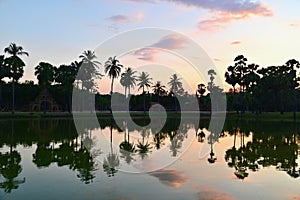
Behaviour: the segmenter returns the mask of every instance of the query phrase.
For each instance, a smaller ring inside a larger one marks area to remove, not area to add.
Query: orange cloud
[[[289,198],[293,200],[300,200],[300,195],[291,195]]]
[[[150,173],[150,175],[155,177],[158,178],[161,183],[168,186],[177,188],[179,187],[187,181],[187,178],[182,175],[182,172],[181,172],[174,170],[167,170],[161,169],[163,170],[160,170]]]
[[[233,45],[237,45],[241,44],[241,41],[234,41],[229,44]]]

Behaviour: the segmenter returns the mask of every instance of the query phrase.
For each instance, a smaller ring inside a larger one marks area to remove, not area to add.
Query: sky
[[[281,65],[291,58],[300,59],[299,51],[300,41],[299,37],[300,33],[300,1],[296,0],[279,1],[275,0],[184,0],[48,0],[0,0],[0,17],[1,21],[0,36],[0,54],[4,54],[3,50],[12,42],[22,46],[31,56],[22,58],[26,64],[24,76],[21,81],[28,80],[36,80],[33,69],[42,61],[49,62],[56,66],[67,64],[79,59],[79,55],[85,50],[95,50],[108,40],[112,40],[119,34],[138,29],[151,27],[173,31],[178,34],[159,35],[161,36],[150,35],[149,42],[144,42],[145,48],[128,50],[126,55],[116,55],[125,67],[131,67],[139,71],[148,69],[154,83],[159,80],[166,86],[172,73],[177,73],[182,79],[188,91],[192,93],[198,83],[206,81],[207,72],[201,71],[197,77],[189,62],[174,54],[188,48],[186,44],[186,37],[190,39],[203,49],[216,67],[218,76],[222,79],[225,90],[230,87],[226,85],[223,77],[227,67],[233,64],[233,60],[236,56],[241,54],[248,58],[248,63],[255,63],[263,67],[274,65]],[[106,77],[98,83],[101,93],[108,93],[110,84]],[[145,35],[141,34],[131,43],[138,42],[139,38],[148,41]],[[126,39],[121,45],[115,44],[114,49],[121,49],[120,45],[126,46]],[[124,91],[117,83],[116,90]],[[105,63],[105,59],[99,60],[101,64]]]

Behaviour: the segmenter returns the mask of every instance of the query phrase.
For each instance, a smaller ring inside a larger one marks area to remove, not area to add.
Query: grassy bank
[[[240,120],[263,121],[271,121],[278,122],[283,121],[288,122],[292,122],[294,121],[292,112],[285,113],[282,115],[277,112],[272,112],[259,114],[247,113],[242,114],[238,114],[234,112],[227,112],[226,117],[227,120]],[[49,112],[45,114],[42,112],[16,112],[14,115],[9,112],[0,112],[0,119],[24,118],[72,118],[74,114],[67,112]],[[186,112],[182,113],[172,112],[168,112],[168,117],[181,117],[181,113],[187,117],[193,117],[200,114],[196,112]],[[111,117],[111,112],[97,112],[97,118],[107,118]],[[140,112],[130,112],[131,117],[143,117],[148,116],[148,113]],[[201,119],[210,119],[210,112],[201,112]],[[123,112],[119,112],[114,115],[122,118],[127,116],[127,114]],[[88,113],[79,113],[80,116],[85,117],[89,117],[92,115]],[[159,118],[163,115],[159,112],[155,113],[152,113],[155,118],[156,114]],[[297,122],[300,121],[300,111],[296,115]]]

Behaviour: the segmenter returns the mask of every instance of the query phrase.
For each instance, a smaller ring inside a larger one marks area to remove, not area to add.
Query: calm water
[[[119,119],[123,125],[119,127],[110,119],[100,120],[101,127],[93,127],[86,118],[83,122],[87,127],[77,133],[72,120],[62,119],[35,120],[0,120],[0,199],[114,199],[118,200],[131,199],[194,199],[198,200],[217,199],[300,199],[299,154],[300,139],[297,124],[287,123],[232,121],[226,122],[222,133],[215,138],[208,130],[208,121],[203,121],[199,124],[184,122],[179,126],[179,120],[170,119],[158,134],[154,134],[156,130],[143,128],[138,130],[124,119]],[[146,119],[134,119],[140,125],[148,123]],[[148,173],[136,173],[144,170]]]

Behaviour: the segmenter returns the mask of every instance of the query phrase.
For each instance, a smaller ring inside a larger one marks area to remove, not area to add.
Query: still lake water
[[[299,124],[278,122],[234,121],[227,121],[219,137],[212,137],[208,129],[208,121],[202,120],[199,124],[184,122],[182,126],[178,127],[179,122],[175,118],[169,120],[158,134],[152,134],[156,131],[152,129],[135,129],[124,119],[120,119],[124,127],[118,127],[111,119],[99,119],[101,127],[93,127],[89,124],[89,120],[85,119],[86,128],[78,134],[72,119],[30,119],[0,120],[0,199],[110,199],[122,200],[129,199],[187,199],[203,200],[236,199],[300,199],[299,154],[300,137]],[[142,124],[147,124],[147,120],[138,117],[135,122]]]

